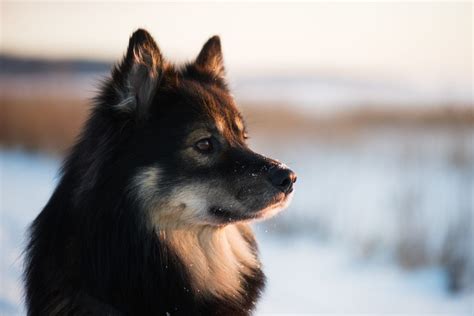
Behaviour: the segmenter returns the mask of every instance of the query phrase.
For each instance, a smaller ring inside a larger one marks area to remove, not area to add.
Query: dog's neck
[[[185,229],[159,229],[159,238],[175,251],[178,256],[183,262],[189,272],[192,289],[197,296],[211,296],[239,300],[244,292],[244,276],[252,276],[255,270],[259,268],[259,262],[254,251],[246,238],[253,235],[249,227],[245,224],[235,224],[222,227],[208,226],[198,226]]]

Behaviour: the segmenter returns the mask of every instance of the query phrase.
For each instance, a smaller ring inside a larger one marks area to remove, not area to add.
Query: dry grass
[[[20,146],[28,150],[43,150],[62,153],[72,144],[81,126],[86,118],[88,108],[87,103],[79,100],[53,99],[10,99],[2,98],[0,105],[0,143],[6,146]]]
[[[285,130],[304,130],[318,132],[322,129],[343,130],[363,127],[392,126],[418,126],[422,128],[433,127],[460,127],[473,126],[474,122],[474,105],[443,105],[435,107],[431,106],[423,106],[401,107],[378,105],[380,106],[361,105],[352,109],[336,114],[323,116],[309,115],[293,110],[294,106],[284,104],[280,105],[243,104],[244,112],[249,114],[251,120],[266,127],[277,126]]]
[[[321,117],[309,116],[293,110],[294,106],[280,105],[244,104],[242,107],[252,133],[262,135],[269,133],[276,135],[303,135],[331,139],[345,138],[352,137],[361,131],[382,126],[408,126],[420,128],[437,127],[462,128],[474,126],[474,111],[469,107],[444,107],[434,108],[389,109],[385,107],[372,108],[362,107],[358,109],[331,116]],[[59,153],[63,153],[73,142],[87,116],[89,105],[88,101],[76,98],[56,97],[9,97],[3,96],[0,100],[0,144],[7,146],[20,146],[29,150],[44,150]]]

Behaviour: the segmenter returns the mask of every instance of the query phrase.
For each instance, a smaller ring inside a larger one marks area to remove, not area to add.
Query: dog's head
[[[282,163],[253,152],[246,144],[247,134],[245,124],[225,83],[223,60],[219,38],[215,36],[207,41],[195,61],[177,68],[165,60],[152,37],[145,30],[138,30],[132,35],[124,60],[112,72],[112,79],[103,91],[116,118],[126,123],[130,131],[127,141],[120,145],[123,152],[133,153],[134,171],[128,190],[151,215],[155,224],[160,226],[169,225],[177,226],[196,225],[223,225],[237,221],[262,218],[272,215],[287,206],[291,198],[296,175]]]

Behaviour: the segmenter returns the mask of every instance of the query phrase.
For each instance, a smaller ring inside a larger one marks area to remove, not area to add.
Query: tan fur
[[[215,224],[207,215],[207,210],[209,206],[207,197],[212,196],[216,199],[229,199],[228,195],[223,197],[220,188],[210,184],[194,183],[179,187],[165,195],[160,195],[159,191],[159,168],[155,166],[150,166],[141,170],[135,177],[131,189],[135,194],[138,200],[142,205],[144,209],[148,210],[151,217],[151,221],[156,226],[171,228],[173,229],[186,227],[198,224],[203,225]],[[239,207],[239,203],[235,200],[234,205]]]
[[[239,300],[243,293],[242,283],[244,275],[251,275],[259,263],[248,243],[240,231],[237,224],[220,227],[214,226],[195,226],[184,229],[168,229],[160,230],[160,236],[178,255],[187,267],[192,280],[193,290],[197,295],[222,297]]]
[[[243,132],[244,130],[244,125],[242,121],[239,117],[236,117],[235,119],[235,123],[237,127],[239,130],[239,131]]]
[[[249,242],[254,238],[251,229],[246,223],[242,222],[225,225],[218,223],[213,223],[207,215],[208,203],[207,196],[214,196],[214,200],[227,200],[231,197],[221,197],[222,191],[215,185],[199,183],[182,186],[164,196],[159,196],[159,167],[149,167],[144,169],[135,177],[134,188],[140,201],[149,213],[153,227],[158,233],[161,240],[167,243],[184,263],[190,275],[192,288],[197,296],[206,296],[223,297],[237,300],[241,299],[244,292],[242,281],[245,276],[250,276],[259,266],[259,262]],[[282,203],[260,211],[260,217],[266,217],[272,215],[285,207],[288,203]],[[237,201],[234,201],[235,206],[239,206]]]
[[[148,168],[141,172],[135,180],[141,194],[141,199],[151,211],[150,215],[154,226],[159,231],[159,237],[171,247],[185,264],[192,280],[192,289],[197,295],[223,297],[239,300],[243,292],[242,283],[244,275],[251,275],[259,263],[247,240],[254,238],[251,229],[244,223],[231,224],[224,226],[217,226],[210,223],[206,224],[207,217],[203,217],[208,206],[202,197],[209,193],[210,188],[200,185],[189,185],[171,194],[170,198],[159,201],[153,201],[148,198],[152,188],[156,187],[158,172],[156,168]]]
[[[184,186],[170,193],[169,196],[163,197],[157,201],[153,201],[153,203],[150,207],[152,220],[155,226],[160,226],[161,229],[176,229],[183,228],[195,225],[198,223],[203,224],[211,224],[206,215],[206,211],[208,207],[207,201],[204,197],[208,194],[210,190],[207,186],[194,184],[189,184],[191,185]]]
[[[157,190],[158,186],[159,174],[159,167],[148,167],[143,169],[140,173],[138,173],[134,180],[132,188],[137,191],[137,194],[142,201],[141,201],[144,205],[148,205],[155,194]]]
[[[224,134],[224,132],[226,124],[225,119],[221,117],[217,117],[215,120],[216,127],[221,134]]]

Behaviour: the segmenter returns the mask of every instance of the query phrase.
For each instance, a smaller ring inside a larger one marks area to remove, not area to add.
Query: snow
[[[435,313],[449,315],[472,315],[474,295],[471,290],[454,294],[448,291],[448,275],[443,267],[431,265],[412,270],[403,269],[396,263],[391,244],[398,228],[394,225],[390,229],[392,219],[381,214],[376,219],[370,218],[378,214],[370,208],[386,206],[392,184],[383,184],[376,170],[383,173],[385,163],[372,160],[354,160],[361,165],[374,166],[375,170],[366,177],[363,173],[371,171],[368,167],[357,169],[353,179],[362,179],[360,186],[349,200],[360,207],[346,204],[348,216],[345,220],[341,214],[344,204],[337,205],[333,220],[330,212],[325,209],[331,207],[329,197],[335,194],[330,183],[347,172],[350,165],[344,162],[344,153],[336,155],[334,150],[325,163],[321,158],[302,163],[290,155],[280,157],[284,162],[287,157],[295,163],[300,174],[293,206],[275,220],[255,225],[260,247],[264,269],[268,278],[268,286],[257,310],[257,315],[316,313],[369,313],[373,314],[394,313],[417,315]],[[1,182],[0,199],[0,315],[24,314],[22,302],[21,269],[25,230],[47,201],[57,181],[59,162],[57,158],[4,149],[0,151],[0,178]],[[357,242],[346,242],[352,237],[362,240],[366,238],[368,233],[368,238],[382,238],[381,248],[386,250],[369,257],[358,255]],[[428,181],[445,180],[440,163],[435,161],[427,164],[425,171],[431,177]],[[345,234],[344,229],[354,221],[357,210],[368,208],[364,214],[366,221],[357,229]],[[366,190],[377,189],[382,196],[366,205],[359,196],[367,194]],[[441,218],[436,214],[420,215],[422,220],[427,216],[431,216],[437,229],[444,229],[443,220],[452,219],[448,214]],[[441,187],[426,194],[438,194],[447,188],[440,183]],[[325,190],[313,191],[326,180],[329,182]],[[443,201],[448,207],[454,203],[447,194]],[[400,168],[386,178],[395,177]],[[445,212],[445,207],[441,204],[438,212]],[[441,178],[433,174],[437,169],[441,174]],[[321,230],[333,232],[329,234],[322,234]],[[345,192],[346,188],[338,188],[339,192]],[[446,187],[456,182],[447,182]]]
[[[23,310],[21,306],[22,296],[21,278],[22,262],[22,252],[25,245],[24,240],[26,230],[29,224],[44,206],[51,195],[56,182],[55,177],[59,165],[57,160],[41,155],[33,155],[15,151],[0,151],[0,259],[0,273],[1,277],[0,296],[0,314],[5,315],[22,314]]]
[[[472,315],[474,294],[462,294],[455,297],[446,291],[446,273],[440,268],[427,268],[409,272],[402,270],[386,259],[356,260],[350,255],[350,250],[338,245],[300,238],[283,239],[275,236],[264,236],[259,232],[259,240],[264,269],[268,278],[268,286],[258,307],[258,315],[289,314],[372,314],[376,315],[387,314],[421,315],[425,314]]]

